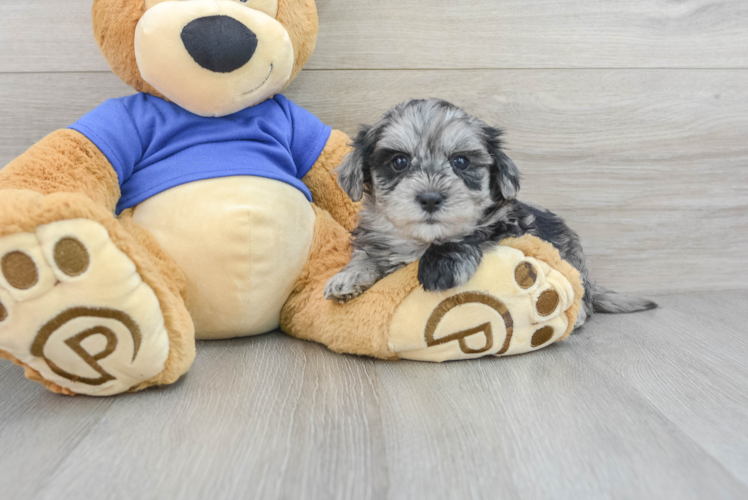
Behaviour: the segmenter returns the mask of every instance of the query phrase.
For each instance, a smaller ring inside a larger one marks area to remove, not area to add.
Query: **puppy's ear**
[[[364,126],[352,143],[353,150],[345,157],[343,162],[336,170],[338,177],[338,184],[348,195],[353,201],[357,202],[362,199],[364,192],[365,184],[369,178],[368,171],[368,158],[373,151],[376,144],[377,138],[373,127]]]
[[[510,200],[515,199],[520,189],[520,174],[518,169],[512,160],[503,152],[501,138],[503,132],[499,129],[487,126],[483,127],[484,137],[489,153],[494,160],[494,164],[491,173],[492,191],[498,191],[504,199]]]

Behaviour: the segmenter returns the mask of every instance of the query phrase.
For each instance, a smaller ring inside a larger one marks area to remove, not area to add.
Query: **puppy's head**
[[[452,239],[472,233],[488,209],[503,201],[515,198],[520,188],[519,172],[514,164],[501,150],[500,132],[444,100],[410,100],[393,108],[375,125],[363,128],[353,143],[354,149],[338,170],[338,182],[355,202],[367,195],[367,209],[377,211],[398,229],[403,237],[429,242]]]

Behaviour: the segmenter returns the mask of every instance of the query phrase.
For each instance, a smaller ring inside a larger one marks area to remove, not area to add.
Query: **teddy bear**
[[[355,227],[358,208],[338,187],[335,170],[349,150],[347,135],[326,125],[279,93],[298,75],[314,50],[319,25],[314,0],[93,0],[93,24],[96,41],[114,73],[138,93],[105,102],[66,129],[54,131],[0,171],[0,356],[24,367],[26,376],[59,394],[105,396],[173,383],[187,372],[195,356],[195,340],[259,335],[279,328],[295,337],[323,344],[335,352],[393,360],[447,361],[527,353],[568,337],[575,323],[583,291],[578,274],[549,244],[530,236],[505,241],[487,254],[475,277],[463,287],[441,293],[426,293],[418,283],[416,263],[393,274],[356,299],[343,305],[324,300],[323,285],[350,260],[350,231]]]

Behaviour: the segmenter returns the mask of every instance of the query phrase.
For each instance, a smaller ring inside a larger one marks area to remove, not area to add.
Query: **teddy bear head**
[[[318,29],[318,19],[314,0],[94,0],[93,11],[94,30],[96,41],[115,74],[136,90],[165,98],[193,113],[203,116],[226,116],[263,102],[285,88],[301,70],[314,50]]]

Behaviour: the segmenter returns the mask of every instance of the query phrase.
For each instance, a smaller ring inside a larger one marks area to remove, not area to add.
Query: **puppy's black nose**
[[[182,29],[181,37],[184,45],[191,57],[202,67],[210,71],[218,73],[230,73],[244,66],[253,56],[257,48],[258,43],[257,36],[246,26],[237,20],[227,16],[211,16],[194,19]]]
[[[423,210],[429,213],[433,213],[440,209],[445,201],[445,197],[441,193],[435,192],[430,192],[428,193],[423,193],[418,195],[416,199],[421,206]]]

